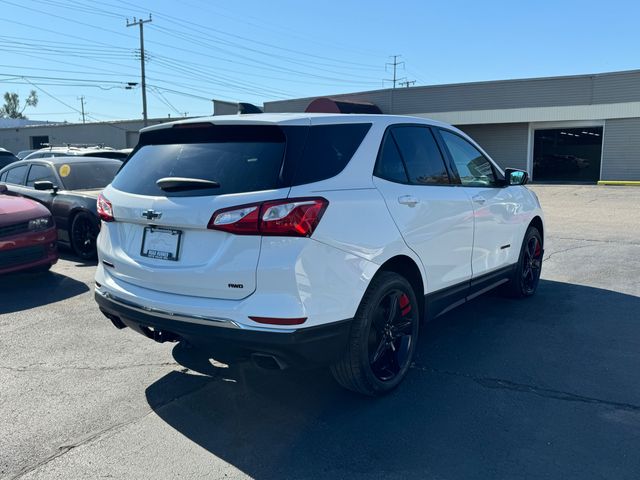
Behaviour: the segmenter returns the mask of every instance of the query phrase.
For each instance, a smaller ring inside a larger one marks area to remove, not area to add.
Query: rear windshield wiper
[[[192,190],[203,189],[218,188],[221,186],[218,182],[211,180],[195,178],[175,177],[165,177],[156,181],[156,185],[164,191],[170,192]]]

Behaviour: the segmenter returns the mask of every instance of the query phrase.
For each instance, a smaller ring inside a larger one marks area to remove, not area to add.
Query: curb
[[[598,181],[597,184],[600,185],[606,185],[625,186],[640,186],[640,181],[612,181],[606,180],[604,181]]]

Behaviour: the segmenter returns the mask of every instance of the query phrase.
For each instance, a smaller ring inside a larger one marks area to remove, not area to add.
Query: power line
[[[30,78],[35,79],[68,81],[83,82],[91,83],[92,82],[106,84],[111,84],[124,87],[127,83],[125,82],[109,80],[85,79],[62,77],[47,76],[29,75],[25,76],[25,75],[10,73],[2,73],[0,76],[9,76],[23,79]]]
[[[284,79],[278,78],[279,81],[286,81],[298,84],[302,82],[301,75],[314,78],[324,79],[334,82],[329,86],[342,86],[347,84],[358,85],[364,85],[369,82],[359,81],[354,81],[353,77],[347,78],[340,78],[324,76],[289,68],[285,69],[274,66],[273,62],[261,62],[252,58],[246,58],[252,63],[244,62],[238,62],[237,57],[231,59],[209,54],[206,57],[223,61],[229,63],[230,66],[237,67],[238,64],[247,66],[254,70],[259,64],[260,72],[238,72],[237,68],[227,69],[230,72],[275,79],[276,78],[261,74],[262,71],[273,71],[281,73],[292,73],[296,74]],[[230,78],[223,83],[222,77],[217,76],[221,83],[235,90],[240,90],[251,94],[262,95],[266,94],[272,97],[286,98],[295,95],[289,92],[276,92],[272,89],[269,91],[262,86],[252,85],[248,82],[243,82]],[[78,58],[91,57],[95,57],[97,53],[119,53],[123,51],[118,46],[118,50],[112,50],[100,49],[84,51],[74,51],[70,54]],[[159,42],[154,42],[181,52],[193,53],[193,49],[185,49],[178,47],[174,44],[171,45]],[[203,83],[211,83],[211,78],[201,77],[197,79]],[[123,67],[123,65],[103,60],[101,63],[116,65]],[[58,51],[54,54],[65,55],[59,51],[60,44],[67,42],[57,42]],[[198,71],[202,71],[202,64],[200,61],[196,66]],[[193,74],[193,70],[181,70],[187,75]],[[214,44],[208,43],[202,43],[202,46],[209,48]],[[100,45],[108,45],[101,42],[87,41]],[[186,62],[181,58],[180,64],[184,66]],[[22,24],[30,28],[37,28],[30,25]],[[164,68],[175,69],[165,64]],[[221,68],[216,68],[216,72],[220,73]],[[51,33],[59,34],[61,33],[49,30]],[[145,55],[147,62],[150,56]],[[113,74],[113,70],[109,70],[108,73]],[[72,38],[81,38],[75,36],[71,35]],[[312,83],[305,81],[305,85]],[[314,84],[322,84],[319,81]],[[104,68],[100,70],[107,72]],[[59,63],[64,63],[61,59]],[[26,53],[23,55],[30,55]]]
[[[79,71],[70,70],[66,69],[54,69],[38,67],[25,67],[21,66],[4,64],[0,64],[0,67],[5,68],[12,68],[26,70],[30,70],[46,72],[59,72],[71,74],[92,75],[97,75],[95,72]],[[115,73],[101,72],[100,75],[105,76],[114,76],[121,77],[124,75],[121,73]],[[23,76],[22,74],[16,78],[20,78]],[[103,80],[95,80],[97,81],[104,82]]]
[[[182,115],[184,112],[179,111],[161,92],[161,91],[154,87],[150,89],[151,93],[163,103],[179,115]]]
[[[183,96],[201,100],[207,100],[205,101],[211,102],[212,99],[207,97],[192,94],[175,90],[156,85],[149,85],[150,87],[154,87],[161,90]]]
[[[77,113],[82,113],[81,111],[60,99],[50,93],[46,90],[25,78],[26,81],[38,90],[40,91],[54,100],[58,102]],[[112,127],[121,130],[125,130],[127,129],[110,124],[106,124]],[[86,114],[87,117],[92,118],[96,121],[101,121],[92,115]]]
[[[156,10],[150,10],[156,17],[163,18],[173,23],[181,24],[183,28],[189,32],[200,30],[201,34],[211,37],[213,32],[217,33],[240,40],[282,51],[293,53],[301,56],[306,59],[310,57],[348,65],[351,69],[355,67],[361,67],[372,70],[379,70],[378,66],[371,64],[364,64],[320,55],[316,55],[306,51],[289,48],[257,40],[253,38],[227,32],[216,28],[209,24],[207,25],[200,24],[192,21],[180,19],[174,15],[165,15],[161,12]],[[116,0],[121,4],[137,8],[138,5],[126,1]],[[243,15],[242,24],[250,24],[252,23],[247,21],[247,17]],[[117,8],[121,7],[103,1],[102,3]],[[254,25],[264,29],[264,23]],[[290,37],[292,32],[288,30],[288,37]],[[218,16],[225,16],[218,13],[215,14]],[[344,48],[344,44],[339,46]],[[335,48],[336,44],[331,47]]]
[[[354,68],[365,67],[372,70],[378,70],[377,67],[321,56],[311,55],[307,52],[299,51],[257,41],[250,38],[233,34],[212,28],[211,25],[205,26],[193,22],[181,20],[174,16],[168,17],[159,12],[151,10],[153,14],[166,18],[172,22],[183,24],[189,31],[200,30],[201,34],[197,36],[165,27],[153,26],[156,29],[168,31],[173,39],[177,35],[193,44],[195,43],[208,48],[213,48],[220,51],[225,51],[217,44],[207,43],[201,36],[212,37],[212,31],[228,36],[246,41],[265,45],[271,48],[294,52],[301,55],[306,59],[310,56],[326,59],[335,62],[341,62],[347,64],[350,72],[352,72]],[[248,50],[260,54],[269,56],[312,68],[334,74],[345,75],[344,71],[339,73],[334,71],[318,68],[319,63],[306,61],[305,62],[280,55],[276,55],[262,50],[253,49],[218,37],[213,37],[220,43],[237,48]],[[169,48],[186,51],[193,54],[192,50],[181,49],[173,44],[168,44],[155,41],[152,43]],[[267,63],[244,56],[240,56],[248,61],[261,64],[263,69],[266,66],[273,66],[272,62]],[[369,83],[373,85],[376,82],[355,82],[332,77],[331,80],[340,81],[347,83],[358,83],[362,84]],[[292,73],[306,75],[311,75],[311,74],[290,69],[286,69]],[[236,58],[232,60],[228,59],[222,59],[233,63],[237,63]],[[336,65],[332,65],[333,68],[348,68]],[[134,5],[128,2],[119,2],[128,5]],[[239,56],[227,51],[235,57]],[[353,74],[349,74],[350,78],[354,78]],[[248,66],[256,67],[253,64]],[[364,79],[369,77],[359,77]]]
[[[342,43],[334,43],[323,41],[309,37],[306,37],[298,34],[290,28],[280,28],[267,26],[263,18],[253,17],[245,13],[241,17],[237,17],[223,14],[218,11],[214,12],[206,7],[212,6],[212,2],[208,0],[200,0],[200,5],[196,8],[201,9],[205,8],[213,13],[217,16],[225,17],[244,25],[250,25],[268,31],[274,32],[286,37],[288,41],[294,37],[313,43],[334,49],[339,48],[342,52],[346,49],[356,52],[360,58],[363,54],[372,57],[380,57],[381,53],[359,48],[355,49],[353,47],[349,48]],[[229,10],[222,8],[219,4],[215,4],[215,8],[228,12]],[[253,18],[257,22],[250,22],[247,18]]]
[[[113,34],[128,38],[132,38],[132,36],[124,33],[113,30],[107,29],[102,26],[97,25],[88,23],[83,21],[82,24],[85,26],[96,28],[102,31],[106,31]],[[10,0],[2,0],[7,4],[20,8],[24,9],[32,13],[32,9],[23,5],[9,1]],[[45,14],[49,17],[52,17],[71,22],[76,23],[75,21],[63,16],[54,14],[49,11]],[[11,23],[19,23],[12,20],[11,19]],[[110,46],[109,44],[103,43],[105,45]],[[96,43],[102,43],[101,41]]]

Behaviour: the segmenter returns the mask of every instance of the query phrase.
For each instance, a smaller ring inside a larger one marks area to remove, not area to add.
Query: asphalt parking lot
[[[16,275],[0,279],[0,477],[5,478],[351,478],[426,478],[449,479],[487,478],[638,479],[640,475],[640,187],[534,186],[548,215],[543,275],[537,296],[525,301],[506,300],[495,294],[487,295],[432,322],[423,331],[414,368],[403,385],[391,395],[378,399],[363,398],[340,389],[326,372],[267,372],[243,365],[220,368],[192,363],[186,353],[170,344],[156,344],[132,332],[116,330],[98,311],[92,299],[94,266],[65,255],[48,276]]]

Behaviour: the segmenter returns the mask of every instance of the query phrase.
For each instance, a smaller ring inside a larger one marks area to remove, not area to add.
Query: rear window
[[[59,164],[55,166],[62,181],[65,190],[97,189],[101,189],[110,184],[117,172],[121,164],[117,160],[106,162],[98,160],[84,163],[71,162],[67,164]]]
[[[343,124],[337,125],[307,127],[303,126],[247,125],[199,125],[157,130],[143,133],[135,153],[126,161],[113,183],[113,188],[130,193],[152,196],[191,196],[218,195],[274,189],[318,181],[336,175],[344,168],[360,144],[370,125]],[[215,188],[163,192],[156,184],[159,179],[167,177],[197,178],[216,182],[219,186]]]

